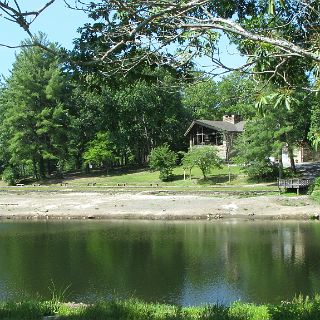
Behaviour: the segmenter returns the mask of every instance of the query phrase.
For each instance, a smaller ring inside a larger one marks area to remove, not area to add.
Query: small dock
[[[300,193],[300,190],[306,189],[315,182],[313,178],[306,179],[308,178],[292,178],[290,179],[278,179],[278,185],[279,191],[280,193],[282,189],[285,191],[287,191],[287,189],[296,189],[297,195],[301,194]]]

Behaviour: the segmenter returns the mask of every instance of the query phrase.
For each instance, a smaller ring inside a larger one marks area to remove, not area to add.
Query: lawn
[[[111,171],[107,174],[98,172],[83,176],[76,176],[73,178],[69,175],[68,180],[74,185],[86,185],[93,182],[97,185],[105,186],[110,185],[125,184],[133,186],[147,186],[151,184],[157,184],[160,186],[192,186],[199,185],[210,186],[220,184],[232,184],[230,185],[239,184],[246,184],[247,181],[244,175],[240,173],[240,168],[237,166],[230,167],[231,177],[231,182],[229,183],[228,170],[227,166],[225,166],[221,169],[214,169],[205,181],[203,178],[200,169],[196,168],[192,169],[192,179],[190,180],[188,175],[184,181],[183,168],[179,166],[173,170],[173,180],[164,182],[159,179],[159,171],[151,171],[147,169],[136,169],[130,170],[116,169]]]
[[[121,168],[113,169],[108,172],[94,171],[88,174],[80,173],[75,173],[65,174],[63,179],[50,178],[40,182],[41,187],[35,186],[31,183],[24,182],[25,186],[18,190],[24,190],[29,189],[36,190],[39,188],[43,190],[45,188],[49,191],[61,190],[62,187],[74,190],[80,189],[101,190],[109,188],[141,189],[144,188],[148,189],[153,188],[194,191],[198,190],[251,191],[265,190],[273,192],[278,190],[274,183],[253,183],[248,180],[247,176],[242,173],[240,166],[230,166],[224,165],[221,169],[214,168],[205,180],[204,180],[200,169],[196,167],[192,170],[192,177],[186,176],[186,180],[184,180],[184,173],[181,166],[177,166],[173,171],[173,180],[164,182],[160,180],[158,171],[151,171],[147,168],[136,168],[132,169],[126,168]],[[0,189],[5,190],[7,188],[4,182],[1,182]],[[10,187],[14,189],[18,189],[18,187]],[[229,169],[230,171],[230,182],[229,179]]]

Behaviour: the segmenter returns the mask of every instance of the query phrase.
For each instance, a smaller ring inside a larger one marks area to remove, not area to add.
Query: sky
[[[67,49],[71,49],[73,45],[73,39],[78,37],[77,29],[90,21],[86,15],[81,11],[71,10],[66,7],[63,0],[57,0],[42,13],[38,17],[31,26],[31,31],[34,33],[41,31],[48,35],[48,41],[56,42]],[[7,21],[0,17],[0,43],[13,46],[19,45],[21,41],[27,38],[26,33],[19,26]],[[219,46],[221,59],[225,64],[231,67],[239,66],[245,62],[245,58],[240,56],[234,46],[230,46],[227,38],[223,36]],[[19,50],[0,47],[0,75],[9,76],[12,65],[15,60],[15,52]],[[44,0],[35,0],[29,1],[19,1],[26,6],[21,10],[38,10],[48,1]],[[202,66],[206,66],[210,64],[209,59],[203,59],[199,62]]]
[[[31,25],[31,31],[36,32],[41,31],[48,35],[48,41],[57,42],[64,47],[71,49],[73,45],[73,39],[78,36],[77,29],[89,21],[86,15],[81,11],[71,10],[66,7],[63,0],[57,0],[42,13],[38,17]],[[14,46],[19,45],[21,41],[27,38],[27,34],[19,26],[0,18],[0,43]],[[15,49],[0,47],[0,74],[8,76],[13,63],[15,60]],[[37,10],[43,6],[47,1],[43,0],[29,0],[29,4],[27,6],[20,8],[26,10],[35,9]],[[27,2],[26,0],[18,2]]]

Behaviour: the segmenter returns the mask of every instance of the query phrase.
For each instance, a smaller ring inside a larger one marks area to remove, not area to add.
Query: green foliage
[[[232,319],[247,320],[245,319],[256,320],[269,320],[270,316],[268,308],[266,305],[262,305],[258,306],[253,304],[249,304],[245,303],[235,302],[230,306],[229,313],[229,317]]]
[[[266,112],[266,108],[270,107],[276,109],[278,110],[276,111],[281,113],[286,112],[290,113],[291,110],[295,107],[299,106],[300,103],[297,97],[296,92],[293,91],[288,89],[277,89],[279,90],[275,90],[271,93],[264,95],[262,95],[256,104],[256,107],[258,111],[262,114]]]
[[[2,174],[2,180],[6,182],[8,185],[12,185],[11,186],[16,184],[16,181],[17,175],[13,167],[9,166],[10,167],[5,168]]]
[[[318,150],[318,148],[320,141],[320,96],[317,96],[312,103],[311,118],[311,122],[308,137],[315,149]]]
[[[251,178],[257,178],[262,179],[274,177],[276,173],[276,166],[270,161],[269,157],[273,156],[277,158],[281,149],[282,145],[275,137],[278,131],[278,129],[273,117],[267,116],[262,118],[257,118],[246,123],[245,130],[243,134],[238,137],[235,146],[236,157],[233,159],[237,163],[243,165],[243,171]]]
[[[174,151],[170,150],[169,146],[166,143],[165,145],[155,148],[152,150],[149,156],[149,165],[152,170],[159,170],[160,172],[160,176],[159,176],[162,181],[166,181],[171,179],[174,166],[176,165],[177,157],[177,156]]]
[[[218,84],[218,91],[219,95],[218,98],[220,111],[222,116],[226,114],[239,114],[245,119],[251,118],[255,113],[254,103],[256,99],[257,94],[262,90],[263,83],[259,83],[255,82],[253,78],[241,73],[234,72],[222,78],[222,79]]]
[[[311,189],[311,195],[312,199],[319,203],[320,203],[320,177],[317,177],[315,180],[313,185]]]
[[[143,79],[138,80],[133,83],[125,84],[117,91],[115,96],[117,107],[118,117],[117,121],[118,137],[127,147],[134,156],[137,162],[142,164],[146,162],[147,155],[154,146],[158,146],[167,143],[175,150],[181,149],[184,144],[184,138],[183,134],[188,124],[188,117],[181,103],[180,91],[174,88],[175,80],[171,75],[164,71],[160,70],[153,72],[146,70],[147,76],[157,76],[161,83],[148,81]]]
[[[59,305],[55,304],[50,301],[38,302],[40,301],[27,301],[23,302],[17,303],[12,302],[6,303],[0,303],[0,318],[6,320],[16,320],[21,319],[36,320],[41,319],[45,316],[54,315],[59,309]]]
[[[247,118],[255,114],[254,103],[256,99],[257,91],[261,89],[251,78],[235,72],[222,78],[219,82],[215,82],[210,79],[207,79],[190,84],[185,87],[182,102],[192,119],[202,119],[221,120],[224,114],[240,114],[243,118]]]
[[[216,83],[210,80],[204,80],[204,81],[189,85],[185,89],[182,104],[188,109],[190,114],[193,119],[219,119],[221,116],[218,103],[219,103],[218,87]]]
[[[170,4],[163,1],[145,3],[141,12],[141,1],[124,0],[119,3],[110,4],[102,2],[90,8],[90,17],[94,19],[93,25],[87,24],[82,30],[82,36],[79,46],[87,56],[89,51],[92,55],[99,56],[105,51],[105,36],[109,31],[110,39],[117,39],[117,35],[126,33],[124,28],[129,20],[133,24],[137,24],[153,14],[158,13],[155,19],[146,20],[144,24],[139,27],[139,38],[126,38],[125,46],[119,39],[110,58],[117,57],[122,57],[122,66],[128,71],[133,64],[139,67],[147,61],[151,64],[158,62],[169,61],[174,65],[179,60],[183,63],[182,68],[187,68],[192,57],[201,57],[205,55],[212,59],[216,66],[220,66],[221,61],[216,61],[215,56],[219,35],[215,29],[220,29],[228,35],[232,42],[237,44],[243,55],[251,55],[252,59],[246,67],[249,68],[256,67],[255,71],[265,72],[264,77],[272,80],[279,84],[297,85],[317,64],[319,36],[316,26],[318,22],[318,2],[314,1],[309,4],[303,2],[279,0],[257,1],[229,1],[225,0],[216,2],[210,1],[204,3],[192,5],[185,11],[186,1],[181,1],[181,5],[174,11],[170,10]],[[203,27],[192,28],[192,24],[182,30],[176,29],[178,25],[188,20],[188,16],[195,21],[204,21]],[[230,19],[231,24],[220,22],[216,28],[210,27],[210,17]],[[303,50],[313,52],[315,58],[309,59],[296,48],[297,44]],[[256,35],[260,37],[266,36],[271,41],[264,41],[250,40]],[[93,38],[96,42],[91,52],[87,49],[86,43],[93,43]],[[179,44],[176,56],[170,46],[175,43]],[[137,52],[147,53],[151,51],[149,55],[138,56]],[[148,38],[149,42],[140,41],[140,38]],[[154,42],[158,44],[152,48],[149,44]],[[160,58],[158,47],[163,49]],[[176,20],[177,24],[169,23]],[[296,78],[294,73],[296,66]],[[241,31],[237,26],[241,26]]]
[[[83,166],[83,154],[88,147],[88,144],[95,139],[98,132],[105,132],[115,130],[115,124],[117,117],[117,112],[114,105],[114,92],[109,87],[105,86],[99,89],[91,88],[92,85],[90,81],[80,81],[75,79],[73,85],[71,100],[70,116],[71,120],[70,124],[69,149],[74,158],[74,163],[76,168],[79,169]]]
[[[74,320],[110,319],[161,320],[318,320],[320,316],[320,297],[317,295],[313,298],[299,296],[291,301],[283,301],[279,304],[275,305],[258,305],[239,302],[235,302],[229,306],[217,305],[212,305],[195,307],[181,307],[170,305],[151,303],[145,303],[136,299],[104,301],[88,305],[66,305],[60,302],[42,301],[33,301],[17,303],[10,302],[0,304],[0,318],[9,320],[18,319],[40,319],[45,316],[56,315],[61,319],[67,319]]]
[[[299,297],[294,298],[292,302],[290,301],[284,301],[279,305],[270,307],[270,311],[271,319],[276,320],[289,320],[293,319],[306,320],[314,320],[319,318],[320,302],[320,298],[317,294],[312,300],[308,296],[304,298],[301,294]]]
[[[0,152],[0,156],[4,161],[6,166],[11,165],[20,168],[25,161],[32,161],[34,170],[34,177],[45,177],[46,169],[60,161],[64,161],[68,155],[68,148],[67,143],[69,118],[67,106],[68,96],[66,81],[67,77],[61,70],[61,66],[57,57],[50,55],[39,47],[29,47],[26,41],[25,46],[18,55],[10,76],[7,80],[4,88],[1,93],[1,109],[0,113],[3,120],[0,129]],[[39,42],[54,48],[52,44],[48,43],[44,35],[39,34]]]
[[[85,164],[95,164],[96,166],[100,166],[105,164],[113,160],[114,159],[113,148],[113,144],[110,138],[110,134],[106,132],[97,132],[95,139],[88,143],[87,148],[83,155],[84,160]]]
[[[213,167],[221,168],[221,159],[218,155],[218,152],[216,148],[212,146],[203,146],[201,147],[195,147],[190,149],[184,156],[182,160],[182,164],[183,168],[190,170],[190,176],[191,174],[191,170],[194,166],[198,166],[202,172],[202,173],[205,180]]]
[[[276,89],[269,87],[267,91],[262,94],[256,104],[257,112],[255,116],[245,124],[245,132],[237,139],[236,148],[237,157],[235,159],[236,162],[244,165],[244,172],[253,178],[264,178],[273,177],[277,174],[275,164],[270,162],[270,157],[274,157],[278,161],[279,175],[282,175],[282,148],[287,148],[291,164],[292,171],[295,172],[295,165],[293,155],[293,149],[302,141],[306,141],[310,120],[310,102],[301,92],[287,89]]]

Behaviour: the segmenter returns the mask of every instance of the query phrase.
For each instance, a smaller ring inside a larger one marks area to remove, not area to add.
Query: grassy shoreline
[[[98,302],[92,305],[68,303],[62,303],[56,300],[50,301],[28,301],[17,303],[9,302],[0,304],[0,319],[47,319],[53,319],[52,315],[59,319],[94,319],[98,320],[102,319],[123,320],[190,320],[262,320],[311,320],[320,318],[320,296],[316,296],[312,298],[299,296],[291,301],[283,301],[278,304],[264,304],[260,305],[248,303],[236,302],[229,306],[217,305],[213,305],[189,307],[182,307],[171,305],[149,303],[145,303],[134,299]]]
[[[41,181],[36,181],[29,178],[19,182],[19,184],[24,184],[24,188],[31,188],[40,184],[42,188],[59,188],[63,187],[82,188],[113,188],[125,186],[133,188],[148,188],[152,187],[169,188],[193,188],[197,189],[217,187],[229,187],[233,188],[247,186],[265,187],[270,185],[270,183],[260,183],[249,181],[247,176],[241,173],[240,167],[234,166],[228,168],[225,164],[221,169],[214,168],[207,178],[203,179],[201,172],[199,168],[194,168],[192,174],[192,179],[187,175],[184,181],[184,172],[181,166],[177,166],[173,171],[173,180],[163,182],[159,178],[159,171],[151,171],[146,168],[127,169],[125,168],[111,170],[107,173],[102,171],[95,171],[88,174],[79,172],[75,173],[66,173],[63,178],[56,178],[53,176]],[[5,188],[7,184],[0,180],[0,188]]]

